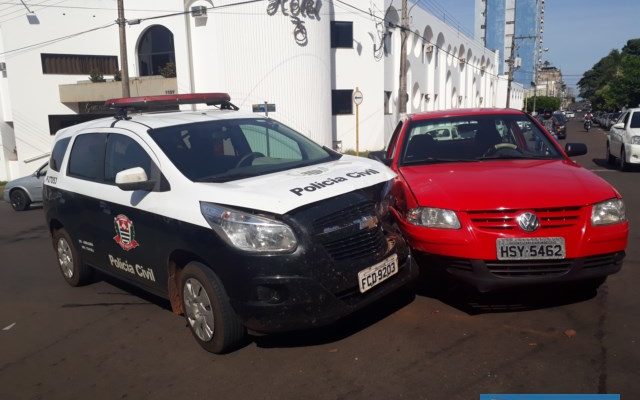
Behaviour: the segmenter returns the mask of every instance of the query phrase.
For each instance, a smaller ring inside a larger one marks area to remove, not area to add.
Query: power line
[[[46,45],[65,40],[79,36],[88,33],[117,25],[117,21],[109,24],[97,27],[87,30],[45,41],[2,52],[0,52],[0,56],[2,56],[20,51],[27,50],[32,48]],[[266,1],[267,0],[246,0],[241,2],[226,4],[227,5],[208,7],[207,9],[213,11],[224,8]],[[183,12],[173,13],[137,19],[135,21],[143,21],[164,18],[180,15],[190,14],[192,11],[185,11]]]
[[[366,11],[341,0],[329,0],[332,2],[337,2],[342,4],[371,17],[387,23],[390,27],[398,28],[401,30],[405,30],[414,35],[422,39],[424,42],[429,44],[440,50],[444,53],[459,61],[465,61],[465,64],[472,68],[477,70],[484,74],[489,75],[498,79],[506,79],[498,75],[490,73],[481,68],[471,64],[467,63],[465,59],[459,57],[451,52],[448,51],[427,39],[419,33],[413,32],[409,29],[406,29],[399,25],[387,20],[384,18],[374,14],[370,11]]]
[[[0,57],[5,55],[23,50],[31,49],[31,48],[49,44],[65,40],[95,31],[107,28],[117,24],[114,22],[107,25],[97,27],[87,30],[68,35],[45,41],[29,45],[14,49],[5,51],[0,53]]]
[[[74,6],[55,5],[48,5],[47,8],[62,8],[75,9],[98,10],[102,10],[117,11],[117,8],[101,7]],[[125,8],[125,11],[130,12],[144,11],[145,12],[172,12],[176,10],[160,9],[131,9]],[[21,6],[23,4],[19,3],[5,2],[0,2],[1,5]],[[45,2],[36,4],[24,3],[28,6],[34,7],[44,3]],[[8,7],[7,10],[12,7]],[[5,9],[0,10],[1,11]]]

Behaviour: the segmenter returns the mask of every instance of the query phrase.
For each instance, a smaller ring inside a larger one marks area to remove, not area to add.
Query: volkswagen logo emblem
[[[517,222],[521,229],[528,232],[533,232],[539,228],[540,224],[538,217],[534,214],[530,212],[525,212],[517,217]]]

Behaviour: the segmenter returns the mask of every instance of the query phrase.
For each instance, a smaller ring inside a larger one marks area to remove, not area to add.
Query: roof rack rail
[[[204,104],[217,106],[221,109],[230,110],[239,110],[239,108],[230,102],[230,96],[226,93],[192,93],[190,94],[158,95],[121,98],[110,99],[105,101],[105,105],[116,110],[115,118],[120,120],[125,119],[130,119],[127,114],[127,110],[132,109],[141,109],[165,106],[176,106],[182,104]]]

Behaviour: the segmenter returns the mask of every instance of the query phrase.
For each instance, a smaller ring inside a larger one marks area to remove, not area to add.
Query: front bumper
[[[640,145],[636,144],[625,144],[625,146],[626,162],[632,164],[640,164]]]
[[[330,324],[347,315],[364,307],[411,282],[418,276],[419,270],[413,257],[409,254],[398,267],[398,273],[364,293],[360,293],[357,282],[350,288],[339,293],[333,293],[319,282],[308,277],[294,276],[274,276],[262,277],[252,280],[251,286],[262,291],[264,298],[260,300],[248,301],[232,300],[232,306],[247,328],[259,332],[267,333],[306,329]]]
[[[419,256],[421,266],[439,273],[446,273],[477,288],[481,292],[510,287],[529,285],[572,282],[604,277],[616,273],[621,269],[625,255],[624,251],[619,252],[573,259],[534,261],[488,261],[447,257],[423,254]]]

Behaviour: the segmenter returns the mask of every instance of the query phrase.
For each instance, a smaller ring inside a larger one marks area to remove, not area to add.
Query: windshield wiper
[[[465,162],[476,162],[476,159],[452,159],[432,158],[426,159],[403,161],[402,165],[407,165],[428,164],[446,163]]]
[[[480,161],[485,160],[514,160],[518,159],[537,160],[542,160],[555,159],[558,157],[548,156],[543,156],[521,155],[517,156],[511,155],[491,155],[493,156],[488,156],[476,158],[476,160]]]

